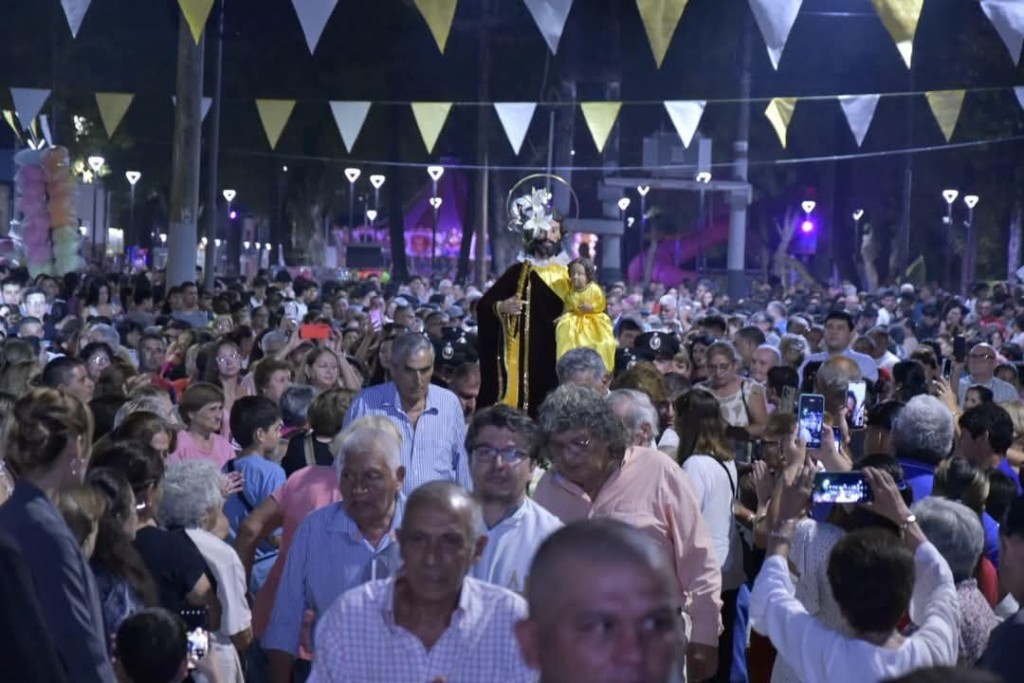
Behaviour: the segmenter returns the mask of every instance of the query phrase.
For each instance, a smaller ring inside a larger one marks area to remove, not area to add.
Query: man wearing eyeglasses
[[[468,428],[466,444],[473,484],[473,494],[481,505],[483,526],[479,533],[488,537],[481,559],[471,569],[471,576],[522,593],[526,590],[529,567],[538,548],[547,537],[563,525],[558,518],[527,497],[527,489],[535,471],[539,430],[531,418],[523,412],[500,404],[477,413]]]
[[[1018,393],[1014,386],[1009,383],[994,376],[994,372],[997,361],[995,349],[987,343],[980,343],[972,347],[967,358],[967,369],[969,374],[960,378],[958,389],[958,400],[962,407],[968,388],[976,386],[986,387],[992,391],[994,403],[1001,403],[1018,399]]]

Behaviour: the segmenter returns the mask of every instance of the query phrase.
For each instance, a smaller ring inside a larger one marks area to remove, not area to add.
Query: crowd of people
[[[161,272],[30,277],[23,269],[0,267],[0,573],[0,662],[9,681],[106,683],[366,681],[474,683],[497,681],[1014,681],[1016,647],[1024,644],[1024,503],[1018,468],[1024,463],[1024,288],[980,284],[964,299],[925,285],[864,293],[849,285],[831,290],[757,284],[748,298],[734,301],[705,281],[678,287],[595,284],[589,260],[577,259],[568,273],[578,298],[550,328],[552,373],[541,376],[523,347],[515,360],[482,329],[489,317],[509,327],[532,303],[512,288],[503,294],[420,277],[397,283],[374,275],[342,282],[262,270],[253,280],[217,279],[212,291],[189,282],[168,287]],[[821,473],[857,473],[872,495],[859,504],[812,504],[812,492]],[[817,443],[796,417],[801,395],[822,396],[824,428]]]

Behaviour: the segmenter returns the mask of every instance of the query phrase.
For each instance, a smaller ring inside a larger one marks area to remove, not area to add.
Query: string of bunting
[[[688,148],[697,132],[708,104],[766,103],[763,114],[777,136],[782,149],[787,147],[791,123],[799,102],[837,101],[858,147],[862,147],[882,98],[924,97],[946,142],[951,142],[968,92],[1003,92],[1008,88],[982,88],[911,92],[737,99],[558,103],[523,102],[401,102],[329,101],[330,112],[347,152],[351,154],[373,106],[401,106],[410,108],[428,154],[432,154],[454,107],[492,106],[513,151],[518,157],[538,106],[578,106],[598,152],[602,152],[617,122],[623,106],[660,106],[664,108],[683,145]],[[3,116],[17,136],[32,128],[50,94],[48,89],[11,87],[14,110],[3,110]],[[271,151],[275,150],[298,101],[294,99],[255,99],[255,105]],[[99,116],[108,137],[113,137],[133,102],[134,93],[101,92],[94,94]],[[1024,85],[1012,88],[1019,105],[1024,109]],[[204,97],[202,103],[203,119],[209,108],[211,99]],[[48,127],[44,125],[44,137],[48,136]]]
[[[803,0],[749,0],[751,11],[763,38],[771,64],[777,70],[789,36],[802,8]],[[635,0],[657,68],[661,67],[689,0]],[[870,0],[907,68],[911,68],[916,31],[925,6],[925,0]],[[1019,63],[1024,41],[1024,3],[1017,0],[980,0],[979,6],[1005,44],[1015,65]],[[522,0],[552,54],[556,55],[574,0]],[[315,53],[321,37],[337,6],[339,0],[291,0],[311,55]],[[442,55],[446,48],[458,7],[458,0],[413,0]],[[200,40],[215,0],[177,0],[197,44]],[[91,0],[60,0],[72,35],[76,38],[91,4]],[[931,1],[928,5],[942,5]]]

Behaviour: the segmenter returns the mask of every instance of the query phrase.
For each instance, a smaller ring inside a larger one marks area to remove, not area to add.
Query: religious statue
[[[504,272],[478,302],[478,331],[482,382],[478,403],[482,407],[500,403],[521,409],[534,416],[548,393],[557,386],[555,322],[563,313],[565,300],[571,290],[567,267],[569,260],[562,248],[563,217],[551,208],[552,194],[548,188],[533,188],[530,193],[513,200],[510,192],[509,227],[523,235],[524,251],[519,260]],[[531,179],[543,177],[566,183],[556,176],[530,176],[519,183],[516,187]]]

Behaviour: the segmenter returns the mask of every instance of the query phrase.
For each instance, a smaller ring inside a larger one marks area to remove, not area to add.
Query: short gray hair
[[[87,338],[92,341],[99,341],[107,344],[116,352],[121,348],[120,335],[114,327],[105,323],[94,323],[88,328]]]
[[[597,392],[591,388],[573,385],[565,385],[557,388],[549,394],[539,409],[538,422],[545,440],[556,434],[579,429],[586,429],[591,437],[605,442],[613,459],[620,460],[624,457],[629,441],[625,425],[620,421],[611,408]]]
[[[282,395],[280,401],[280,408],[284,425],[293,427],[302,426],[307,423],[309,408],[315,395],[315,390],[312,386],[299,384],[291,384]]]
[[[117,427],[131,414],[138,412],[150,412],[165,417],[169,423],[181,425],[181,421],[169,396],[165,399],[152,396],[141,396],[129,400],[120,407],[115,415],[113,427]]]
[[[260,341],[260,347],[263,352],[265,357],[274,355],[288,344],[288,335],[283,331],[279,330],[275,330],[269,332],[262,337]]]
[[[771,352],[774,358],[777,365],[782,363],[782,359],[781,354],[778,348],[769,343],[765,343],[758,346],[755,351],[761,351],[766,350]]]
[[[204,521],[212,509],[221,507],[224,501],[221,489],[221,474],[216,465],[211,462],[202,460],[192,460],[174,463],[167,468],[163,481],[164,494],[160,505],[158,517],[161,524],[166,527],[181,527],[187,529],[202,528]]]
[[[623,418],[624,425],[632,440],[640,435],[644,424],[650,425],[652,438],[657,433],[660,422],[658,413],[648,395],[634,389],[618,389],[610,393],[605,400],[614,411],[617,406],[622,406],[626,408]],[[649,441],[646,445],[650,445]]]
[[[335,467],[339,474],[343,466],[347,455],[352,452],[371,450],[382,453],[390,470],[394,474],[402,464],[402,445],[400,435],[396,427],[389,429],[377,422],[381,420],[390,420],[383,416],[372,415],[357,419],[339,435],[337,442],[337,454],[334,461]]]
[[[391,364],[394,366],[404,362],[413,354],[422,351],[428,351],[433,361],[434,353],[433,344],[425,335],[411,332],[407,332],[396,337],[393,343],[391,354]]]
[[[590,373],[596,381],[603,381],[607,374],[608,370],[600,354],[592,348],[584,347],[569,350],[557,361],[556,372],[559,383],[563,384],[571,381],[578,373]]]
[[[936,398],[929,395],[918,395],[911,399],[903,408],[895,419],[892,430],[891,441],[898,458],[911,459],[935,465],[948,456],[953,445],[954,429],[953,417],[947,408]]]
[[[914,504],[913,510],[922,531],[946,561],[949,566],[955,582],[960,582],[970,578],[984,549],[984,531],[978,515],[973,511],[961,503],[936,496],[929,496]]]
[[[435,480],[422,485],[414,490],[407,500],[403,517],[403,525],[415,516],[412,512],[427,504],[457,511],[460,508],[469,507],[470,539],[474,544],[480,536],[483,525],[483,519],[481,506],[471,493],[457,483],[444,480]]]

